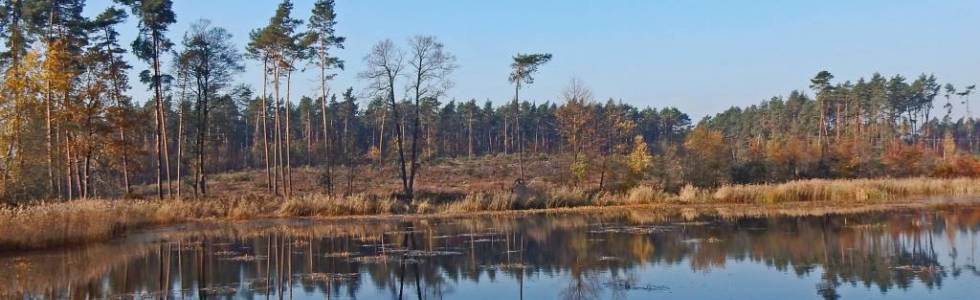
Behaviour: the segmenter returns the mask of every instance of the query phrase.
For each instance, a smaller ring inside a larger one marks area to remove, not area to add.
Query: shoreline
[[[405,222],[425,220],[448,220],[503,217],[521,217],[547,215],[630,213],[651,213],[668,216],[679,216],[688,221],[692,221],[696,218],[708,216],[727,218],[799,217],[856,214],[875,212],[939,208],[980,206],[980,195],[951,197],[939,195],[922,198],[897,199],[888,202],[876,203],[804,202],[772,204],[681,203],[670,203],[606,206],[588,206],[518,210],[447,213],[331,216],[263,217],[237,220],[231,219],[200,219],[168,224],[156,224],[134,228],[105,240],[90,241],[40,248],[16,249],[0,249],[0,254],[22,254],[69,250],[142,236],[153,236],[161,232],[192,231],[204,231],[241,226],[252,226],[266,229],[276,226],[313,226],[352,225],[346,221],[357,224]]]
[[[133,230],[127,235],[135,235],[157,231],[168,231],[180,229],[204,229],[213,227],[254,225],[259,226],[284,225],[290,226],[331,225],[347,221],[364,223],[371,222],[404,222],[426,220],[451,220],[473,218],[518,217],[550,215],[602,213],[648,212],[681,217],[692,219],[705,216],[716,216],[724,218],[798,217],[855,214],[874,212],[937,208],[980,206],[980,195],[951,197],[945,196],[932,196],[924,198],[904,199],[881,203],[863,203],[803,202],[775,204],[734,204],[712,203],[684,204],[651,204],[608,206],[590,206],[500,211],[487,211],[451,213],[371,215],[270,217],[240,220],[193,220],[181,223],[150,226]],[[46,250],[38,249],[25,251]]]
[[[88,199],[54,203],[43,203],[17,208],[0,208],[0,252],[19,252],[69,247],[107,241],[147,231],[198,224],[231,224],[291,221],[315,222],[420,220],[572,213],[599,213],[615,211],[647,211],[676,214],[691,218],[701,215],[716,215],[724,217],[745,217],[778,215],[797,216],[863,212],[948,205],[980,205],[980,179],[952,179],[912,178],[904,179],[813,180],[761,185],[724,186],[713,190],[683,191],[677,195],[669,195],[641,185],[625,194],[573,195],[566,189],[539,191],[531,195],[481,192],[441,203],[425,200],[402,203],[393,200],[362,195],[342,198],[313,194],[286,200],[253,199],[165,200],[161,201]]]

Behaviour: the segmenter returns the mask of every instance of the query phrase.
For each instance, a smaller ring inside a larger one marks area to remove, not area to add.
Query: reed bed
[[[755,203],[764,204],[786,202],[839,201],[853,202],[886,201],[891,199],[921,196],[946,195],[980,195],[980,179],[970,178],[944,179],[932,178],[904,178],[900,179],[864,179],[842,180],[824,180],[818,179],[794,181],[778,184],[750,185],[732,185],[719,187],[706,201],[737,203]]]
[[[154,225],[174,224],[203,220],[224,221],[263,218],[314,217],[411,214],[455,214],[481,212],[569,208],[589,206],[603,207],[660,204],[684,205],[702,203],[732,203],[761,205],[798,202],[825,202],[829,205],[842,204],[882,204],[891,200],[922,196],[948,195],[953,196],[980,195],[980,179],[961,178],[957,179],[910,178],[906,179],[804,180],[777,184],[747,185],[726,185],[713,190],[686,186],[677,194],[666,193],[654,187],[642,185],[623,193],[600,193],[585,188],[536,186],[497,191],[484,191],[462,194],[429,191],[418,193],[415,201],[408,203],[395,199],[389,194],[359,194],[340,196],[314,193],[283,200],[256,195],[200,200],[122,200],[86,199],[67,202],[42,202],[15,207],[0,207],[0,250],[14,250],[35,249],[105,240],[125,234],[127,230]]]
[[[153,219],[159,204],[143,201],[78,200],[79,201],[52,203],[40,203],[16,208],[0,208],[0,249],[21,249],[42,248],[107,239],[124,232],[127,228],[145,225]]]
[[[351,196],[334,196],[322,194],[310,194],[281,202],[279,208],[275,210],[275,215],[281,217],[310,216],[342,216],[365,215],[384,215],[407,212],[408,210],[407,206],[389,197],[383,197],[374,195],[358,194]]]

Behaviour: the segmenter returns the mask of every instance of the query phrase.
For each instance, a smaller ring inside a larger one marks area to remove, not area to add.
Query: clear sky
[[[388,37],[404,46],[409,37],[419,34],[436,35],[457,58],[460,66],[453,76],[454,85],[446,98],[488,100],[498,103],[512,99],[513,88],[507,81],[511,56],[518,52],[552,52],[554,60],[541,68],[534,84],[522,91],[522,100],[555,101],[571,77],[578,77],[591,87],[598,100],[612,98],[640,106],[675,106],[697,118],[737,105],[748,105],[796,89],[807,89],[809,79],[820,70],[829,70],[839,79],[855,79],[877,72],[912,77],[924,72],[936,74],[941,81],[960,86],[980,82],[980,1],[848,0],[820,1],[763,0],[755,1],[662,1],[508,0],[484,1],[438,0],[337,0],[338,34],[347,37],[346,49],[336,52],[348,65],[331,84],[335,91],[351,86],[360,93],[367,84],[356,77],[363,68],[362,58],[373,44]],[[168,35],[177,42],[191,22],[204,17],[229,30],[244,50],[250,30],[266,25],[278,2],[274,0],[174,0],[178,22]],[[297,94],[317,94],[316,74],[293,75]],[[239,81],[261,88],[260,64],[250,61]],[[313,0],[295,0],[294,17],[307,19]],[[121,30],[127,44],[135,37],[136,23],[133,17]],[[85,14],[94,15],[112,1],[90,0]],[[144,86],[133,79],[134,93],[141,102],[147,97]],[[138,70],[146,67],[133,61]]]

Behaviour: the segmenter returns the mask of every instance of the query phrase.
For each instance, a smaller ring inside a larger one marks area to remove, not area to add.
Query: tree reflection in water
[[[707,215],[690,220],[675,215],[638,211],[625,211],[583,214],[478,217],[462,219],[409,219],[398,221],[286,221],[161,230],[106,244],[64,250],[4,255],[0,260],[0,297],[105,298],[109,297],[290,299],[297,298],[422,299],[464,298],[473,295],[505,298],[624,299],[650,297],[651,293],[691,294],[685,287],[665,282],[662,272],[680,269],[704,274],[745,264],[763,266],[772,274],[793,274],[778,280],[807,280],[815,288],[803,296],[839,299],[843,287],[862,287],[884,292],[912,292],[922,289],[943,293],[946,284],[968,284],[980,277],[975,260],[975,240],[980,224],[980,208],[957,207],[932,210],[911,210],[829,216],[728,218]],[[760,288],[779,288],[779,282],[759,282]],[[702,285],[711,290],[713,282]]]

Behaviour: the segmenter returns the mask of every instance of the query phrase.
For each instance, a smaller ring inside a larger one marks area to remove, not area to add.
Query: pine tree
[[[532,84],[534,80],[533,74],[537,71],[540,66],[551,60],[552,55],[547,53],[523,54],[519,53],[513,57],[513,61],[511,65],[512,71],[508,79],[511,82],[515,84],[514,108],[518,111],[515,112],[515,119],[517,131],[517,140],[520,159],[520,174],[519,183],[523,183],[525,179],[524,162],[524,151],[522,139],[522,135],[520,131],[520,123],[519,94],[522,84]]]
[[[140,19],[139,26],[139,35],[132,45],[135,56],[150,65],[150,69],[142,71],[140,76],[142,81],[150,86],[154,93],[155,119],[156,129],[157,177],[157,194],[160,199],[164,198],[163,187],[163,180],[165,175],[169,186],[169,156],[167,152],[166,142],[167,138],[163,100],[163,83],[165,74],[161,72],[161,63],[162,55],[168,51],[174,44],[165,36],[169,26],[176,22],[176,17],[172,9],[172,0],[116,0],[131,7],[132,13]]]
[[[333,68],[343,69],[344,62],[330,53],[332,49],[343,49],[344,37],[335,35],[336,16],[333,0],[317,0],[314,5],[308,24],[308,43],[314,52],[313,59],[313,64],[319,68],[320,95],[321,111],[323,115],[322,129],[324,134],[324,158],[328,193],[332,193],[332,152],[331,139],[326,138],[327,131],[327,121],[326,117],[327,111],[326,99],[329,92],[326,82],[337,75],[328,73]]]

